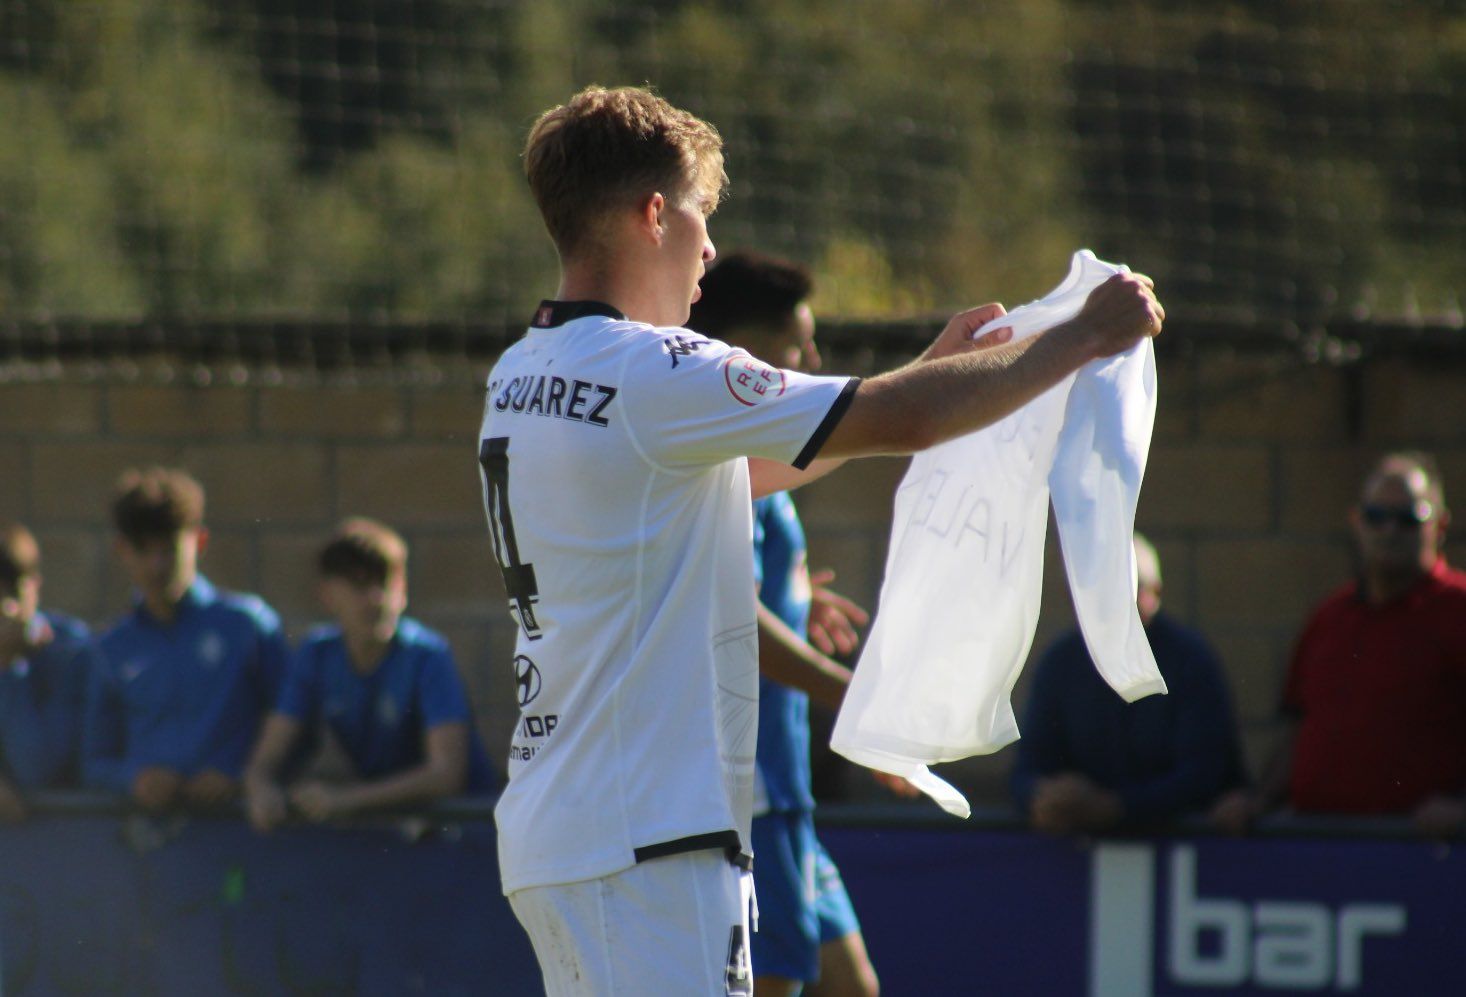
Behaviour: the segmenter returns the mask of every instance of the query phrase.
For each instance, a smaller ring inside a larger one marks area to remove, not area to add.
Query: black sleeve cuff
[[[791,465],[800,470],[806,469],[816,456],[844,415],[853,400],[854,395],[861,381],[860,377],[851,377],[847,382],[821,422]]]

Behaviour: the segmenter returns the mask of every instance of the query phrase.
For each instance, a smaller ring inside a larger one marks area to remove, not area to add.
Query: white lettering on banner
[[[1148,845],[1105,844],[1095,849],[1091,864],[1091,885],[1089,979],[1091,997],[1152,997],[1151,976],[1153,960],[1154,848]]]
[[[1171,855],[1171,907],[1168,928],[1169,973],[1176,982],[1234,986],[1248,980],[1262,987],[1295,990],[1325,989],[1332,983],[1344,991],[1360,989],[1363,975],[1363,935],[1401,935],[1407,922],[1403,905],[1346,903],[1338,909],[1336,929],[1334,911],[1324,904],[1299,901],[1260,900],[1250,907],[1242,900],[1200,899],[1195,892],[1196,857],[1194,847],[1176,846]],[[1208,959],[1199,953],[1201,932],[1210,927],[1222,936],[1221,953]]]
[[[1404,905],[1383,903],[1344,903],[1336,909],[1322,903],[1297,900],[1259,899],[1254,902],[1219,896],[1203,897],[1197,893],[1197,850],[1191,845],[1177,845],[1170,848],[1167,902],[1163,917],[1168,984],[1209,989],[1248,985],[1264,990],[1315,991],[1333,988],[1343,992],[1358,991],[1364,983],[1364,937],[1402,935],[1408,923]],[[1150,954],[1157,923],[1154,884],[1155,846],[1113,844],[1096,848],[1091,867],[1090,995],[1148,997],[1154,992]]]

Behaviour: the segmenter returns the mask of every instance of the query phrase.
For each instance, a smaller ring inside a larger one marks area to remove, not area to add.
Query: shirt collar
[[[531,323],[531,327],[541,329],[557,327],[575,319],[592,316],[600,316],[624,321],[627,316],[609,304],[593,300],[569,301],[542,300]]]
[[[1368,601],[1365,577],[1361,572],[1355,579],[1353,598],[1358,604],[1378,608],[1405,604],[1415,599],[1430,586],[1445,579],[1449,573],[1450,569],[1444,554],[1439,554],[1429,570],[1421,574],[1407,591],[1385,603],[1376,605]]]
[[[217,600],[218,596],[217,590],[205,576],[199,573],[179,601],[175,622],[191,612],[204,608]],[[154,623],[158,623],[147,610],[140,595],[134,595],[134,612],[138,618]]]

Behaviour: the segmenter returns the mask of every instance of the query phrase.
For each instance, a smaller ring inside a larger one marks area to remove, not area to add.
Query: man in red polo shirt
[[[1360,577],[1329,596],[1313,614],[1298,642],[1282,700],[1288,728],[1281,753],[1255,796],[1230,796],[1214,812],[1220,822],[1236,830],[1263,809],[1285,800],[1295,811],[1315,813],[1411,815],[1424,834],[1450,834],[1466,826],[1466,574],[1448,568],[1441,552],[1449,519],[1437,464],[1425,453],[1404,452],[1385,455],[1367,477],[1360,503],[1350,514],[1360,553]]]

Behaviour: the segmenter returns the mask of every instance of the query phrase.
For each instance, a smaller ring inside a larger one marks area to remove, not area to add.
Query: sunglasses
[[[1392,524],[1398,528],[1408,530],[1418,529],[1432,518],[1434,510],[1429,502],[1421,501],[1409,507],[1398,507],[1375,505],[1363,505],[1360,510],[1361,518],[1366,525],[1376,530]]]

